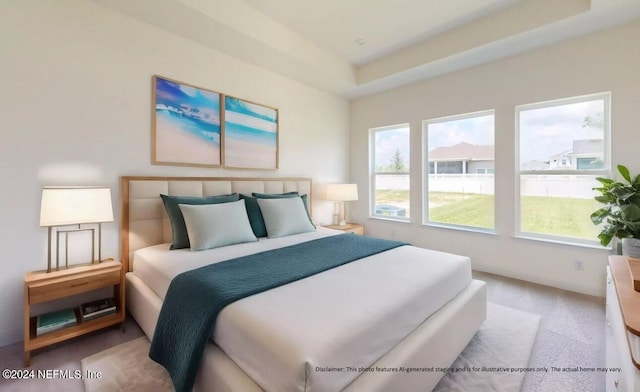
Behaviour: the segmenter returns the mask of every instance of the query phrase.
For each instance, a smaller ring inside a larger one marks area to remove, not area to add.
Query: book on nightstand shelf
[[[37,318],[36,335],[38,336],[43,334],[61,329],[65,327],[77,324],[76,314],[73,308],[69,308],[40,315]]]
[[[93,319],[115,313],[116,309],[115,301],[111,298],[102,299],[82,304],[80,307],[82,319],[84,321],[92,320]]]

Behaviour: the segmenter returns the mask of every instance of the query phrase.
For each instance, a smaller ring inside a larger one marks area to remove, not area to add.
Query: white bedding
[[[213,337],[217,345],[265,391],[339,391],[358,376],[361,367],[367,367],[384,354],[428,317],[465,288],[471,281],[470,260],[466,257],[407,246],[384,252],[236,302],[226,307],[219,315]],[[163,299],[171,279],[181,272],[218,261],[340,233],[320,228],[316,232],[260,241],[199,252],[184,250],[168,250],[168,243],[135,251],[133,272]],[[336,371],[322,371],[317,368],[343,368]]]

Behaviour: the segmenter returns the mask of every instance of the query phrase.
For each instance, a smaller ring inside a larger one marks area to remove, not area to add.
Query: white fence
[[[567,197],[591,199],[597,194],[591,189],[599,185],[591,176],[573,175],[524,175],[521,179],[521,195],[528,196]],[[435,174],[429,176],[429,192],[446,192],[488,194],[494,194],[494,176],[490,174]],[[410,186],[409,174],[376,175],[376,189],[408,190]]]
[[[494,194],[494,176],[491,174],[435,174],[433,175],[429,175],[429,192],[449,192],[462,193],[485,194]]]

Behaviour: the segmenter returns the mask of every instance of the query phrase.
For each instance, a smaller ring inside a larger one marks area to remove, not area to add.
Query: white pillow
[[[196,205],[179,204],[179,207],[182,212],[187,230],[191,251],[196,251],[245,242],[255,242],[257,240],[251,228],[245,207],[244,199],[234,202],[230,202],[218,204]]]
[[[256,199],[259,205],[261,210],[267,232],[268,238],[273,238],[306,232],[310,232],[315,230],[314,226],[310,221],[304,205],[300,197],[294,197],[292,198],[262,199]]]

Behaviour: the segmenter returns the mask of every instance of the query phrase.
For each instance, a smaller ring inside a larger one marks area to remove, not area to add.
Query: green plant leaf
[[[617,165],[617,168],[619,172],[625,180],[626,179],[630,184],[631,182],[632,184],[629,170],[624,166],[622,165]]]
[[[613,236],[614,235],[603,232],[601,232],[598,236],[598,237],[600,241],[601,245],[606,247],[611,241],[613,238]]]
[[[604,185],[609,185],[615,182],[614,180],[606,178],[598,177],[595,179]]]
[[[592,213],[590,217],[594,225],[598,225],[602,223],[607,216],[609,216],[610,210],[611,209],[606,207],[598,210]]]
[[[634,237],[639,233],[640,227],[640,222],[636,221],[632,221],[621,219],[620,221],[624,226],[623,231],[630,236]],[[621,238],[623,237],[618,237]]]
[[[626,205],[622,205],[620,208],[622,214],[626,221],[636,221],[640,220],[640,208],[638,205],[632,204],[628,204]]]
[[[600,193],[593,199],[605,205],[590,215],[591,220],[596,226],[606,222],[598,237],[603,246],[607,246],[614,237],[621,238],[631,237],[640,238],[640,173],[632,178],[628,169],[622,165],[617,165],[618,171],[623,178],[627,183],[605,178],[598,177],[597,180],[603,186],[592,189]]]
[[[621,200],[624,201],[637,194],[636,190],[630,187],[620,187],[612,190],[611,192]]]
[[[621,239],[622,238],[633,237],[627,230],[621,229],[617,231],[614,236]]]
[[[596,196],[594,199],[599,202],[605,204],[612,203],[616,202],[617,198],[615,196],[611,195],[605,195],[601,196]]]

